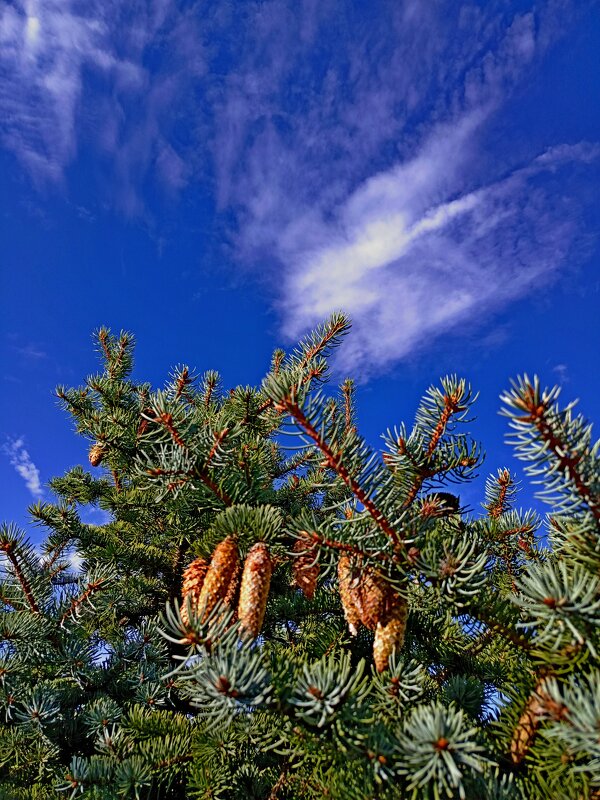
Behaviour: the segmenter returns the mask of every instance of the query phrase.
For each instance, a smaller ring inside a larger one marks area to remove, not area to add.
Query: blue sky
[[[598,179],[600,160],[600,8],[593,2],[337,2],[326,0],[254,2],[7,0],[0,6],[0,248],[2,312],[0,320],[0,480],[3,518],[25,523],[29,501],[50,496],[44,483],[86,458],[87,444],[76,438],[52,395],[56,383],[78,384],[96,368],[90,333],[101,324],[132,330],[138,339],[136,376],[159,385],[176,362],[222,371],[226,385],[259,381],[275,346],[288,345],[336,308],[347,310],[355,324],[335,364],[338,375],[358,378],[359,421],[371,443],[384,428],[412,417],[420,393],[446,371],[464,374],[481,392],[475,431],[485,441],[488,471],[512,462],[497,398],[512,376],[527,371],[564,386],[565,399],[579,397],[585,414],[597,418],[600,264]]]

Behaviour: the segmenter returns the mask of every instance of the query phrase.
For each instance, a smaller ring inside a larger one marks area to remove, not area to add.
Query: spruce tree
[[[224,390],[215,371],[199,376],[180,366],[159,391],[132,379],[134,338],[100,329],[96,337],[103,368],[80,388],[57,390],[60,400],[89,444],[89,471],[78,466],[50,483],[57,502],[33,505],[31,516],[49,531],[40,555],[14,526],[3,525],[0,642],[0,797],[15,800],[57,798],[281,798],[445,798],[542,800],[600,798],[600,678],[598,622],[600,618],[600,524],[599,445],[592,442],[591,426],[535,379],[519,378],[502,399],[516,451],[552,508],[545,527],[535,513],[517,509],[517,477],[502,467],[489,477],[480,511],[463,507],[460,485],[473,479],[483,463],[482,449],[467,433],[476,397],[465,381],[451,375],[426,391],[410,429],[403,426],[383,434],[383,453],[372,450],[358,433],[352,380],[328,392],[328,358],[348,330],[348,320],[338,313],[288,354],[277,349],[262,385]],[[86,508],[104,510],[108,521],[97,526],[81,519]]]

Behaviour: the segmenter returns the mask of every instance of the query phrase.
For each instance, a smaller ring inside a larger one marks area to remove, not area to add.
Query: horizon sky
[[[519,373],[539,374],[543,383],[563,386],[562,402],[578,398],[585,417],[599,420],[600,262],[600,6],[593,2],[343,2],[336,0],[229,2],[90,0],[5,0],[0,6],[0,210],[2,313],[0,325],[0,453],[1,517],[28,527],[27,504],[52,497],[46,482],[87,458],[88,443],[75,436],[53,393],[56,384],[78,385],[97,368],[90,334],[101,325],[133,331],[137,341],[135,378],[160,386],[176,364],[221,371],[226,386],[260,382],[275,346],[289,347],[334,310],[343,309],[353,318],[353,329],[336,356],[333,376],[358,380],[358,427],[375,447],[384,429],[412,420],[420,394],[446,372],[464,375],[480,393],[473,430],[489,455],[475,488],[460,490],[462,500],[478,511],[485,475],[507,465],[525,482],[520,502],[544,511],[503,439],[508,425],[499,415],[499,395]]]

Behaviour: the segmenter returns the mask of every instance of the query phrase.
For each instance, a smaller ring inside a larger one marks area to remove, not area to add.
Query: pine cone
[[[387,669],[390,656],[401,649],[404,641],[405,632],[408,613],[408,605],[406,600],[390,590],[387,600],[387,606],[380,621],[376,624],[373,652],[374,663],[378,672],[382,672]]]
[[[523,712],[520,717],[513,734],[510,747],[511,758],[514,764],[519,764],[527,755],[532,745],[541,722],[546,712],[546,705],[550,699],[548,695],[544,690],[547,676],[543,674],[529,698]]]
[[[312,600],[314,596],[318,577],[320,569],[317,559],[317,549],[306,536],[295,541],[293,552],[299,554],[294,558],[292,567],[293,573],[293,578],[292,585],[300,589],[307,599]]]
[[[189,604],[190,608],[193,612],[197,612],[199,605],[199,601],[202,587],[204,583],[206,574],[209,567],[208,562],[203,558],[199,557],[194,560],[186,569],[183,574],[182,591],[181,619],[186,626],[189,625],[189,618],[186,600],[189,595]]]
[[[361,621],[361,617],[356,602],[356,593],[355,579],[352,573],[352,563],[348,555],[342,555],[339,560],[338,565],[338,587],[345,618],[351,635],[356,636],[358,632],[358,627]]]
[[[271,560],[267,546],[259,541],[249,551],[245,561],[241,581],[238,611],[238,616],[243,630],[252,638],[256,638],[260,632],[264,618],[269,590],[272,570]]]
[[[231,577],[228,589],[224,599],[224,604],[233,611],[232,622],[237,618],[237,604],[240,585],[240,579],[242,570],[239,558],[236,561],[234,571]]]
[[[388,586],[373,569],[369,567],[365,567],[362,571],[355,592],[355,600],[360,616],[362,623],[370,630],[375,630],[378,623],[381,619],[385,609],[389,591]]]
[[[92,466],[96,467],[100,465],[106,452],[107,448],[105,444],[96,442],[90,449],[89,452],[89,460]]]
[[[233,578],[239,568],[239,554],[236,541],[231,535],[218,544],[213,553],[200,594],[198,605],[204,609],[204,617],[207,618],[219,601],[224,601],[226,597]]]

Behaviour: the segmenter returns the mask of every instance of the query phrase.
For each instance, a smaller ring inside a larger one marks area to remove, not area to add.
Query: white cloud
[[[526,139],[521,140],[521,164],[507,147],[500,158],[487,146],[490,130],[502,120],[504,108],[515,86],[536,68],[546,50],[567,26],[569,7],[547,6],[509,18],[495,9],[458,6],[439,15],[430,6],[398,4],[396,13],[380,15],[383,28],[350,35],[330,57],[329,71],[300,100],[301,106],[288,121],[283,109],[295,61],[307,61],[303,43],[285,13],[275,35],[267,41],[252,39],[235,76],[229,79],[215,111],[218,132],[215,149],[221,204],[236,209],[238,254],[250,263],[275,264],[278,305],[284,331],[291,341],[337,308],[349,312],[355,327],[340,355],[343,367],[367,376],[417,352],[448,331],[470,331],[489,322],[494,313],[535,288],[548,286],[577,250],[581,229],[577,164],[591,164],[599,155],[594,145],[554,146],[542,153],[528,152]],[[328,25],[325,11],[316,25]]]
[[[150,175],[173,196],[202,177],[214,200],[239,264],[272,275],[283,330],[292,339],[337,307],[350,312],[356,328],[342,354],[352,361],[352,371],[381,370],[452,330],[470,329],[519,297],[555,279],[580,242],[577,164],[592,164],[598,155],[593,146],[569,146],[543,139],[543,154],[529,149],[523,131],[502,132],[501,122],[512,91],[536,72],[548,48],[566,31],[578,12],[569,0],[530,3],[521,14],[496,4],[394,2],[379,4],[377,13],[364,15],[357,5],[335,0],[274,0],[246,4],[243,15],[230,2],[210,6],[155,0],[133,7],[124,0],[29,0],[24,5],[3,7],[0,17],[0,137],[37,179],[61,180],[80,147],[92,147],[111,173],[107,183],[119,209],[131,215],[144,211],[143,189]]]
[[[3,447],[3,450],[8,457],[11,464],[24,481],[28,490],[35,499],[40,499],[44,493],[41,483],[39,470],[33,462],[25,446],[24,439],[21,437],[14,439],[9,439]]]
[[[537,286],[549,286],[576,242],[578,209],[566,195],[555,197],[540,179],[545,172],[568,171],[561,176],[563,191],[569,186],[569,168],[578,161],[588,163],[599,148],[583,146],[548,151],[525,167],[477,189],[455,196],[449,173],[441,160],[420,153],[400,169],[396,168],[361,187],[341,206],[335,225],[325,226],[320,238],[327,244],[308,254],[293,248],[286,254],[290,267],[284,287],[283,313],[291,339],[340,307],[352,315],[356,330],[341,354],[345,365],[360,368],[363,374],[382,369],[431,343],[433,338],[464,323],[480,327],[489,314]],[[440,182],[446,182],[448,199],[430,205],[429,198],[437,196]],[[452,134],[446,129],[433,135],[446,145]],[[423,152],[437,150],[429,142]]]
[[[112,185],[112,202],[130,214],[141,210],[140,188],[149,170],[168,188],[183,186],[187,179],[182,159],[167,138],[182,85],[201,72],[201,47],[189,52],[194,25],[185,25],[185,15],[176,13],[176,4],[170,0],[155,0],[133,7],[123,0],[90,0],[84,4],[74,0],[26,0],[16,5],[4,4],[0,8],[0,143],[13,153],[38,185],[64,182],[65,171],[83,147],[91,148],[95,157],[111,156],[108,166]],[[150,73],[145,63],[149,50],[172,41],[173,46],[165,69]]]

